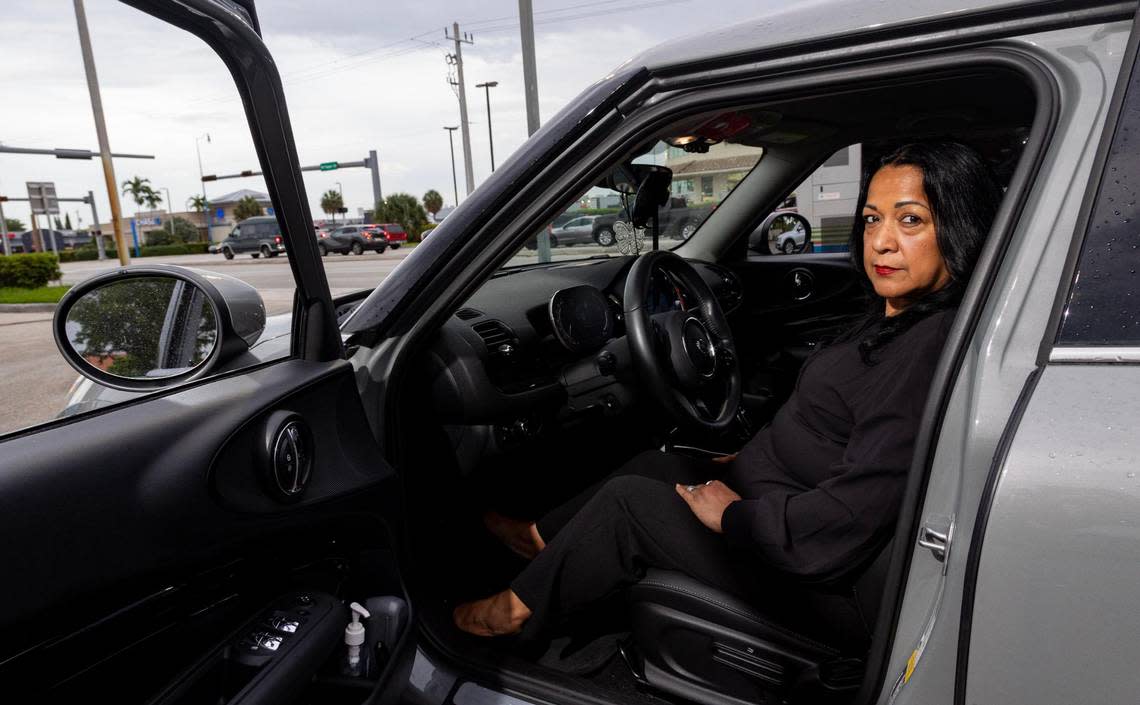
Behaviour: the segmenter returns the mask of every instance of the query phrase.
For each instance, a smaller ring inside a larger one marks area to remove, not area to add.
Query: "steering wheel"
[[[742,394],[742,378],[730,329],[712,290],[695,269],[679,256],[669,251],[659,250],[640,255],[631,268],[625,284],[623,305],[628,342],[634,367],[653,397],[679,422],[714,431],[724,430],[737,414]],[[684,310],[651,314],[647,305],[651,284],[657,271],[664,272],[681,286],[684,293]]]

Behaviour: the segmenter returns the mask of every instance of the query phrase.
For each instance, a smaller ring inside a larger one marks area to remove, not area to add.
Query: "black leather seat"
[[[758,600],[745,600],[708,586],[679,572],[652,570],[629,591],[634,649],[626,651],[626,659],[650,687],[707,705],[734,703],[753,705],[766,702],[844,702],[854,695],[862,678],[863,664],[885,579],[890,550],[887,545],[858,577],[830,589],[786,586]]]

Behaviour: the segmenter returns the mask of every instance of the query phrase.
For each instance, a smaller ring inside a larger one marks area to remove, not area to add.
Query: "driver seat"
[[[835,588],[794,585],[758,605],[704,584],[680,572],[653,569],[627,593],[631,603],[632,641],[621,652],[640,682],[658,690],[706,705],[753,705],[770,702],[842,703],[852,699],[862,680],[866,655],[885,583],[890,553],[889,542],[856,577]]]

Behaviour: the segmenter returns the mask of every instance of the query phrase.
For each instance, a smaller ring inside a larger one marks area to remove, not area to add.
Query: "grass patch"
[[[8,287],[0,287],[0,304],[37,303],[57,303],[71,287],[69,284],[59,286],[50,286],[31,289]]]

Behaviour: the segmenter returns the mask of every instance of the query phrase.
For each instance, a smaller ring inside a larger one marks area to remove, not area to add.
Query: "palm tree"
[[[141,237],[141,230],[137,225],[141,208],[144,204],[149,203],[151,197],[158,198],[158,196],[150,185],[149,179],[139,177],[136,174],[133,178],[122,183],[122,195],[127,196],[129,195],[136,205],[136,215],[135,219],[137,236]]]
[[[235,206],[233,211],[235,219],[239,221],[262,215],[262,205],[254,198],[248,195],[241,198]]]
[[[426,192],[423,197],[423,205],[425,209],[431,216],[434,223],[435,215],[443,208],[443,199],[440,193],[433,189]]]
[[[194,195],[187,200],[187,206],[195,212],[201,215],[210,207],[205,195]],[[202,222],[206,223],[205,218],[202,218]]]
[[[341,195],[338,191],[330,189],[323,194],[320,201],[321,208],[324,213],[332,215],[335,223],[335,216],[343,206],[343,199]]]

